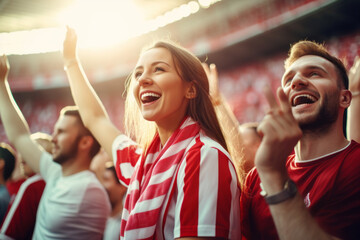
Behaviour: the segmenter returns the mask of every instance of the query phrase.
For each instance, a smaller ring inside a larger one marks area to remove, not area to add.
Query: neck
[[[112,217],[116,216],[122,212],[123,208],[122,200],[120,199],[116,202],[111,204],[112,206],[111,217]]]
[[[73,161],[69,161],[63,164],[62,165],[62,172],[63,176],[69,176],[78,173],[82,171],[89,170],[90,166],[90,162],[89,159],[85,158],[75,158],[77,159],[73,159]]]
[[[158,131],[161,142],[161,145],[164,146],[167,141],[171,136],[174,132],[179,126],[184,119],[184,115],[182,118],[179,118],[165,121],[164,123],[162,122],[156,122],[157,126],[157,131]]]
[[[313,132],[309,131],[309,132],[304,131],[303,135],[299,142],[295,148],[295,152],[297,160],[307,160],[317,158],[322,156],[336,151],[345,147],[349,142],[343,135],[342,126],[342,121],[341,124],[335,124],[329,127],[328,131],[321,132],[321,133],[317,132]]]

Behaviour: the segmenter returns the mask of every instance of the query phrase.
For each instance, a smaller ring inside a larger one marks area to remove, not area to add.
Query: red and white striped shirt
[[[124,135],[118,136],[113,144],[113,157],[119,179],[128,187],[128,191],[122,218],[121,238],[128,239],[172,239],[182,237],[221,237],[231,239],[240,239],[240,213],[239,206],[240,190],[235,169],[226,150],[217,142],[203,134],[198,124],[188,117],[169,139],[162,150],[158,136],[156,136],[145,153],[141,156],[141,151],[133,141]]]

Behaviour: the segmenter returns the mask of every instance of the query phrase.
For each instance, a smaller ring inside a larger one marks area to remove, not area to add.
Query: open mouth
[[[317,98],[308,94],[304,94],[300,95],[297,95],[297,96],[293,98],[292,102],[292,106],[296,106],[304,104],[311,104],[317,101]]]
[[[143,104],[153,102],[157,100],[161,97],[161,95],[156,93],[151,92],[148,92],[141,94],[140,99]]]

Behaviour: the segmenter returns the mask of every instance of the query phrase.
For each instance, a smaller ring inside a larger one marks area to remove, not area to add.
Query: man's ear
[[[340,106],[344,108],[348,108],[350,105],[352,96],[351,98],[351,92],[349,90],[345,89],[344,89],[340,91],[340,96],[339,103],[340,101]]]
[[[192,82],[187,89],[186,94],[187,95],[185,95],[187,99],[191,99],[195,98],[197,93],[196,88]]]
[[[92,145],[94,141],[93,137],[86,135],[88,136],[82,136],[80,141],[79,144],[79,148],[83,149],[90,148]]]

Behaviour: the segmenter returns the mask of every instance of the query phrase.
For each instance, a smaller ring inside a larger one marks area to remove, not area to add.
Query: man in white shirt
[[[98,143],[88,130],[84,127],[77,109],[73,107],[67,107],[62,110],[59,118],[54,128],[52,156],[33,141],[30,134],[29,128],[13,98],[7,80],[9,65],[6,56],[1,56],[0,61],[0,115],[9,140],[21,154],[24,159],[35,172],[40,173],[47,183],[39,205],[33,239],[101,239],[103,234],[106,222],[110,212],[110,206],[107,194],[96,177],[89,169],[92,158],[98,151],[100,147]]]

